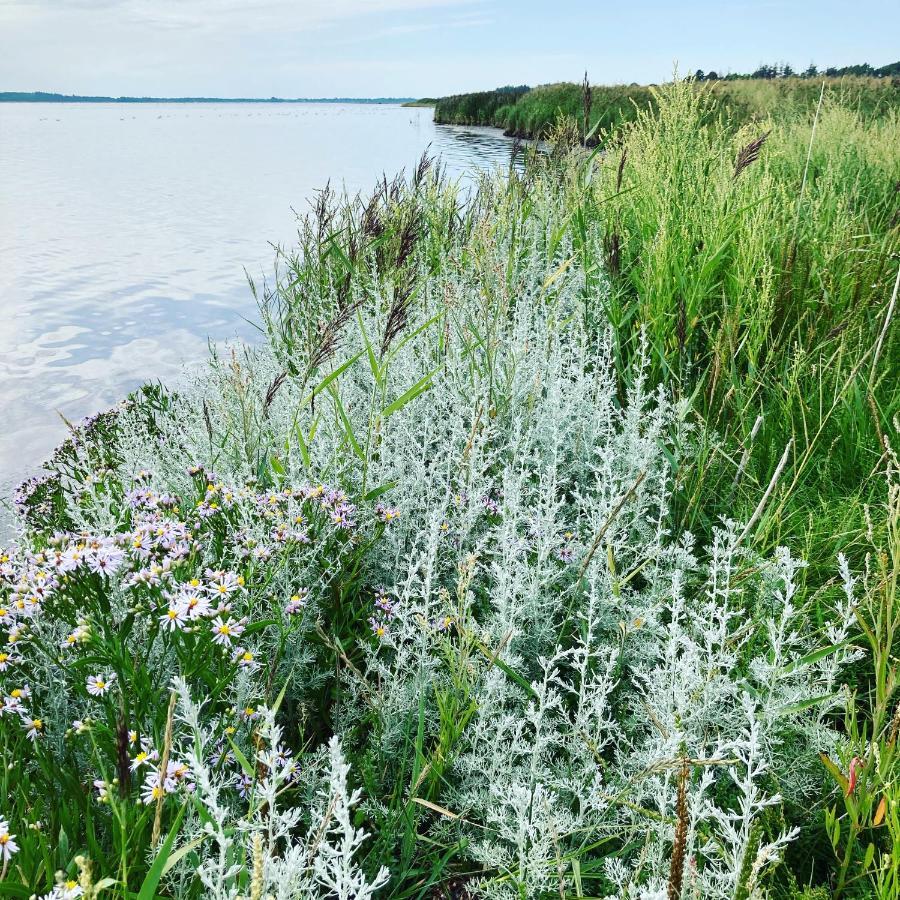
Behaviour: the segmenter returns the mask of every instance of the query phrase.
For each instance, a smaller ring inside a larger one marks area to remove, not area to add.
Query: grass
[[[711,101],[706,112],[736,127],[757,118],[768,116],[786,122],[812,113],[817,103],[822,83],[826,84],[826,96],[847,108],[857,110],[868,119],[888,115],[900,103],[900,88],[896,80],[847,76],[843,78],[807,79],[802,78],[748,79],[697,84],[694,89],[709,94]],[[560,119],[573,118],[584,130],[584,107],[583,86],[572,83],[558,83],[510,94],[507,89],[439,98],[435,106],[435,121],[442,124],[490,125],[502,128],[510,135],[530,138],[545,135]],[[586,132],[590,134],[617,127],[632,120],[643,110],[654,110],[656,101],[654,91],[650,86],[592,86],[590,110]]]
[[[389,897],[783,896],[896,898],[900,877],[897,761],[900,522],[896,448],[900,402],[897,287],[900,282],[900,122],[891,88],[864,80],[812,87],[787,81],[704,87],[680,80],[657,88],[592,89],[590,122],[604,150],[585,148],[582,89],[566,86],[493,92],[455,110],[549,137],[549,152],[531,150],[524,170],[485,176],[469,194],[424,163],[407,179],[385,180],[368,199],[323,192],[299,226],[297,247],[279,252],[277,280],[257,287],[263,345],[214,355],[198,384],[179,395],[155,386],[82,426],[20,495],[22,547],[2,560],[0,592],[7,611],[0,742],[5,800],[0,814],[20,849],[5,857],[0,893],[25,897],[81,882],[86,895],[220,897],[330,896],[323,872],[362,898],[386,865]],[[168,613],[195,589],[227,594],[227,609],[170,628]],[[187,767],[142,805],[141,784],[167,756]],[[105,674],[113,689],[90,696],[85,678]],[[361,799],[348,794],[337,737]],[[130,772],[143,740],[157,756]],[[300,761],[299,769],[273,761],[274,750]],[[28,716],[14,711],[24,684]]]

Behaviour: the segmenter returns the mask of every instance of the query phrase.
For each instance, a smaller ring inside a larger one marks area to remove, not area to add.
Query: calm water
[[[352,191],[368,190],[379,175],[412,168],[426,147],[441,157],[452,176],[508,163],[511,143],[497,132],[434,126],[430,109],[342,104],[290,105],[118,105],[0,104],[0,497],[8,497],[15,483],[38,469],[41,461],[66,434],[59,413],[72,421],[113,403],[146,379],[175,379],[184,364],[204,355],[207,339],[253,338],[256,311],[243,274],[271,273],[273,243],[289,244],[295,231],[293,210],[305,211],[314,192],[329,180]]]

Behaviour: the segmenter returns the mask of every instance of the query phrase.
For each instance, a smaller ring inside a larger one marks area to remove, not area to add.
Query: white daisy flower
[[[230,647],[233,640],[239,636],[244,630],[243,625],[230,618],[224,619],[219,615],[211,624],[211,628],[214,636],[213,642],[225,647]]]
[[[159,621],[162,628],[169,631],[173,631],[183,629],[187,616],[185,609],[181,606],[170,605],[164,614],[160,617]]]
[[[15,835],[10,833],[8,824],[5,819],[0,818],[0,855],[5,865],[9,860],[19,849],[14,839]]]
[[[86,686],[88,693],[92,696],[102,696],[108,692],[116,678],[116,674],[112,673],[108,675],[100,674],[89,676],[87,680]]]

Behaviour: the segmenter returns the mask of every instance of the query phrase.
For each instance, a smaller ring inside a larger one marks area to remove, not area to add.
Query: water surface
[[[412,168],[427,147],[456,176],[509,162],[510,142],[495,131],[434,126],[431,110],[387,105],[320,104],[279,106],[244,104],[0,104],[0,498],[9,496],[14,485],[39,469],[41,462],[66,433],[60,414],[73,421],[112,404],[147,379],[171,380],[206,351],[207,339],[254,338],[256,312],[244,274],[271,274],[274,244],[290,244],[295,233],[295,211],[304,212],[315,192],[329,181],[353,192],[370,189],[379,175]]]

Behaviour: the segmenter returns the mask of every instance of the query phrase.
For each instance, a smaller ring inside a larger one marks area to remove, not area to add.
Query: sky
[[[78,94],[223,97],[438,96],[505,85],[580,80],[586,69],[594,84],[662,81],[678,70],[752,71],[761,63],[785,61],[800,69],[813,62],[823,68],[865,62],[878,66],[900,59],[900,2],[896,0],[789,0],[785,2],[630,0],[247,0],[0,0],[0,90],[42,90]]]

